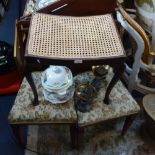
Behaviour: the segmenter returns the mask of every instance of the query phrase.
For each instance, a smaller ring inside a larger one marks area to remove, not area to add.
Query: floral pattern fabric
[[[73,99],[66,103],[55,105],[45,100],[44,97],[42,90],[43,90],[41,83],[41,74],[40,72],[36,72],[32,74],[34,82],[37,88],[39,99],[39,105],[35,106],[32,105],[33,95],[32,91],[26,79],[27,78],[24,78],[19,91],[15,100],[14,106],[13,107],[9,115],[9,119],[10,123],[17,123],[21,124],[26,123],[30,124],[41,123],[72,123],[77,121],[77,117],[75,109],[74,111]]]
[[[92,124],[110,119],[121,117],[137,113],[138,111],[139,113],[140,108],[136,101],[134,100],[128,91],[119,80],[112,90],[109,97],[110,101],[109,105],[104,104],[103,101],[105,95],[106,89],[112,77],[112,72],[110,72],[107,76],[105,81],[103,81],[102,86],[102,87],[99,92],[97,97],[94,99],[91,110],[89,112],[83,113],[78,111],[78,122],[79,126],[83,126]],[[91,71],[86,73],[80,74],[76,77],[76,80],[80,80],[81,82],[85,82],[89,80],[89,81],[93,80],[94,77]]]
[[[45,100],[42,92],[41,77],[41,72],[33,72],[33,78],[37,88],[39,97],[40,104],[34,107],[32,104],[33,94],[31,89],[25,77],[22,83],[21,87],[18,93],[13,107],[9,115],[9,122],[15,124],[23,124],[52,123],[75,123],[78,121],[79,126],[83,126],[96,123],[102,121],[115,118],[130,115],[139,112],[140,109],[138,105],[127,90],[120,81],[115,85],[110,94],[110,105],[103,104],[103,99],[105,94],[106,88],[112,76],[112,72],[109,73],[105,81],[103,81],[102,86],[96,98],[94,98],[91,110],[88,112],[84,113],[74,110],[74,100],[72,99],[68,102],[62,104],[56,105],[52,104]],[[74,77],[75,83],[80,82],[90,82],[94,79],[93,72],[85,72]]]

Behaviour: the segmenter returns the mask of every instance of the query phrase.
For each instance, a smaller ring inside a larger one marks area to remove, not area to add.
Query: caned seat
[[[38,14],[33,15],[31,21],[29,32],[28,42],[27,43],[26,56],[42,57],[54,59],[99,59],[112,57],[114,58],[120,57],[125,55],[123,48],[112,17],[110,14],[97,16],[79,17],[62,16],[58,16],[36,13]]]

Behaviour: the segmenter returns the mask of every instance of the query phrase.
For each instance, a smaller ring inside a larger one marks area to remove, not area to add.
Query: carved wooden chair
[[[137,49],[134,55],[134,62],[131,68],[127,63],[126,65],[126,69],[125,78],[127,82],[128,88],[130,91],[135,90],[136,90],[142,93],[143,94],[151,93],[155,93],[155,88],[152,88],[151,86],[155,80],[154,74],[155,72],[155,67],[153,63],[153,59],[155,58],[155,54],[152,50],[151,52],[151,47],[149,39],[147,35],[141,26],[130,16],[122,6],[120,3],[118,3],[117,18],[121,25],[133,38],[136,42],[137,46]],[[145,76],[147,83],[146,85],[142,83],[140,78],[139,73],[141,73],[142,70],[144,72],[143,77]]]

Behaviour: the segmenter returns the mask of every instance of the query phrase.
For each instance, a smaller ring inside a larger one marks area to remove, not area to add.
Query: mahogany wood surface
[[[98,15],[102,14],[113,13],[115,12],[115,8],[118,6],[116,4],[117,0],[58,0],[58,1],[41,9],[40,8],[37,12],[45,13],[50,14],[61,15],[78,16]],[[24,12],[29,12],[26,7]],[[24,18],[25,17],[25,13],[24,15],[20,18]],[[26,2],[28,3],[29,0]],[[58,8],[60,9],[57,9]],[[56,11],[53,11],[54,10]]]
[[[105,14],[110,13],[114,13],[116,6],[116,0],[73,0],[73,2],[72,2],[67,6],[55,12],[54,14],[61,15],[80,16],[93,15]]]

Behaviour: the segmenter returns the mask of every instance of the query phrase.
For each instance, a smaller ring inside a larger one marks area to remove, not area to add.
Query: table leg
[[[78,140],[77,138],[78,143],[77,147],[78,149],[81,148],[81,147],[84,143],[84,128],[82,127],[78,127]]]
[[[84,138],[83,139],[84,133],[84,128],[81,128],[76,125],[71,125],[70,128],[71,142],[71,144],[72,148],[79,149],[79,147],[80,147],[82,143]]]
[[[18,143],[19,143],[20,146],[24,147],[25,143],[24,145],[24,139],[23,134],[21,128],[21,126],[19,125],[10,125],[10,127],[11,127],[14,134],[16,138]]]
[[[71,144],[72,149],[73,148],[77,148],[78,144],[78,140],[76,139],[78,139],[77,134],[77,126],[75,123],[74,125],[70,125],[70,130]]]
[[[32,77],[31,72],[27,72],[25,75],[26,78],[33,92],[34,98],[33,102],[32,102],[34,106],[39,105],[38,95],[37,90]]]
[[[124,125],[122,130],[121,135],[124,136],[131,125],[135,119],[136,115],[130,115],[132,116],[127,116],[125,120]]]
[[[105,98],[104,98],[103,102],[108,105],[109,103],[109,95],[111,91],[120,78],[123,73],[125,68],[124,64],[120,64],[119,66],[119,64],[115,67],[114,68],[114,75],[108,86],[105,94]]]

